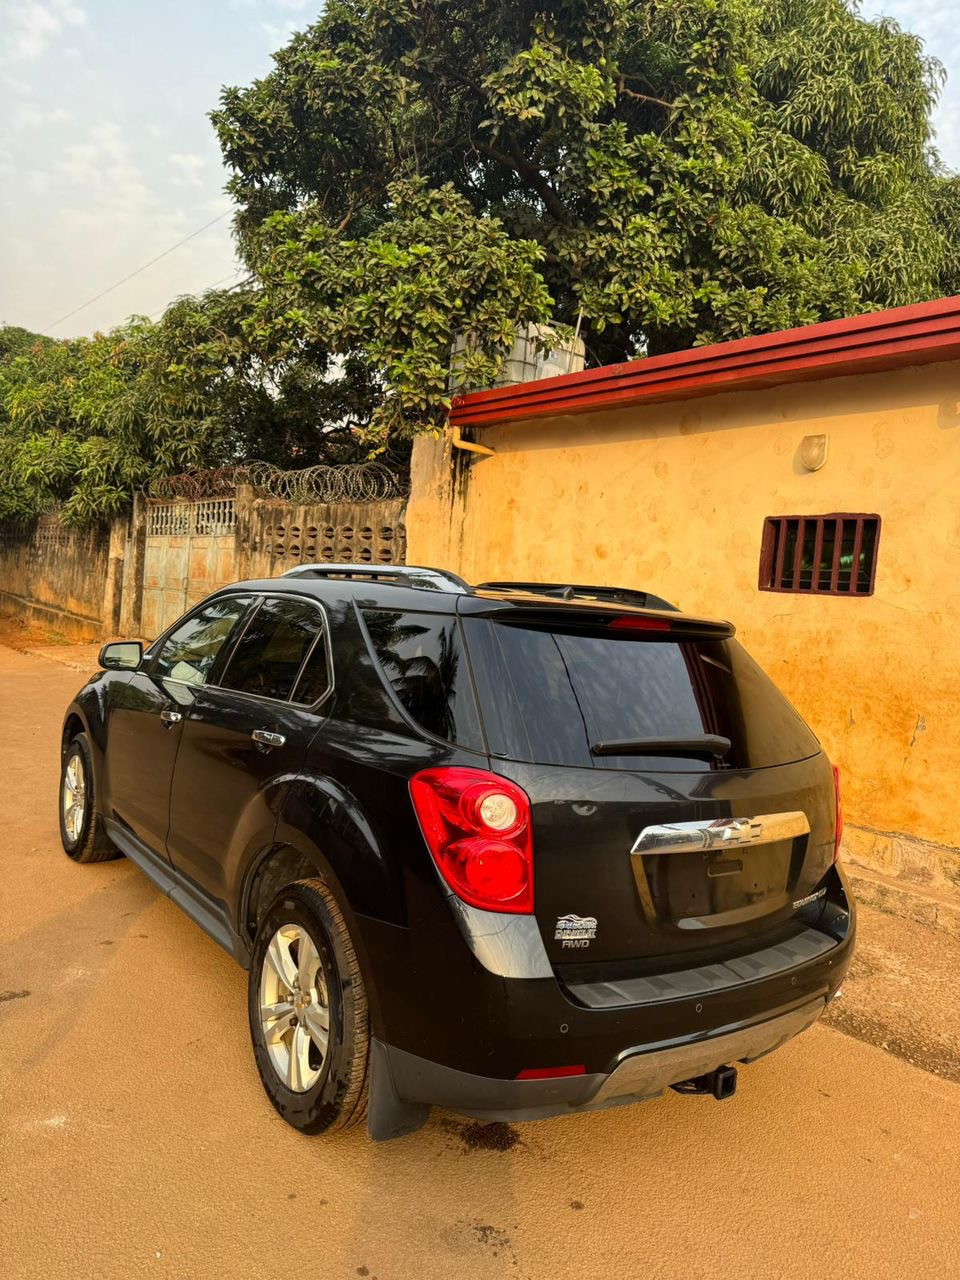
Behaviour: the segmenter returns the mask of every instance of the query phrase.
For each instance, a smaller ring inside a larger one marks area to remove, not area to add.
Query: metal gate
[[[167,502],[148,499],[143,569],[142,612],[141,632],[147,637],[156,636],[193,604],[235,577],[235,541],[236,513],[234,497],[218,497],[195,501]]]

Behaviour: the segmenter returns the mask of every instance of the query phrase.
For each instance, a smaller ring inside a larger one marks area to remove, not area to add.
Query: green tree
[[[2,325],[0,329],[0,362],[8,357],[25,353],[38,344],[42,346],[50,344],[53,340],[43,335],[35,333],[19,326]]]
[[[78,524],[112,516],[128,504],[132,493],[154,476],[202,463],[209,451],[204,422],[163,393],[149,321],[136,319],[109,334],[67,341],[39,341],[26,348],[16,346],[0,363],[0,468],[8,481],[0,492],[0,517],[28,518],[61,503],[65,519]]]
[[[454,334],[467,334],[469,356],[459,373],[465,386],[488,382],[517,321],[582,318],[590,359],[603,363],[940,296],[960,288],[959,190],[931,150],[929,119],[942,74],[915,38],[888,21],[868,23],[840,0],[332,0],[320,20],[277,53],[272,74],[248,87],[227,89],[213,118],[229,168],[242,254],[263,284],[258,322],[274,341],[350,357],[383,387],[370,436],[437,428],[447,407],[445,376]]]
[[[370,367],[349,357],[341,362],[304,342],[275,341],[258,321],[262,290],[249,287],[177,299],[156,324],[139,317],[107,334],[59,342],[7,326],[0,333],[0,518],[30,519],[55,504],[69,523],[108,519],[129,504],[133,494],[156,477],[200,467],[218,467],[255,459],[287,466],[358,461],[366,454],[355,433],[369,421],[382,397]]]
[[[167,310],[151,334],[153,374],[165,399],[208,425],[208,465],[221,465],[238,460],[260,460],[286,467],[358,461],[364,454],[354,431],[368,422],[380,398],[380,386],[371,367],[350,357],[338,362],[326,349],[306,341],[287,341],[258,324],[261,288],[251,284],[242,288],[177,299]]]

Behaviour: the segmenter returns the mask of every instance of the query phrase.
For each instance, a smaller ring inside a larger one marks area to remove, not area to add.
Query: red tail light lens
[[[525,1069],[519,1072],[516,1078],[520,1080],[535,1080],[562,1078],[586,1074],[586,1066],[581,1064],[554,1068],[535,1068]]]
[[[834,864],[838,861],[843,832],[842,788],[840,770],[835,764],[833,770],[836,802],[835,815],[835,839]]]
[[[494,774],[467,768],[435,768],[420,772],[410,780],[410,795],[425,841],[445,883],[460,899],[482,910],[526,914],[533,913],[533,874],[530,802],[525,792],[513,783]]]

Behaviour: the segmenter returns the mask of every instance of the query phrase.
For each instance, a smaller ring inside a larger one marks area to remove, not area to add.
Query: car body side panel
[[[393,924],[405,924],[431,910],[443,896],[410,803],[407,778],[418,768],[460,759],[452,749],[441,754],[431,745],[383,729],[345,724],[331,716],[313,739],[300,777],[290,780],[276,832],[277,843],[293,843],[293,833],[299,833],[325,852],[356,911]],[[419,755],[423,765],[413,763]]]
[[[110,715],[117,691],[129,682],[132,673],[99,671],[88,680],[67,708],[63,721],[64,727],[73,716],[79,719],[90,742],[91,754],[100,807],[104,812],[110,802],[109,779],[105,765],[105,755]],[[62,735],[62,749],[67,745],[65,731]]]
[[[314,721],[298,708],[217,688],[201,688],[185,717],[171,793],[167,848],[171,862],[217,902],[236,904],[243,869],[251,856],[272,843],[285,788],[298,776]],[[257,727],[282,735],[284,744],[271,748],[254,742],[251,735]]]

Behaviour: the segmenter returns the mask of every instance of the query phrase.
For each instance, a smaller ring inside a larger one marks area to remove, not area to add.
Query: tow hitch
[[[682,1094],[701,1095],[711,1094],[716,1100],[723,1100],[735,1095],[737,1084],[737,1068],[724,1065],[709,1073],[676,1083],[670,1086],[675,1091]]]

